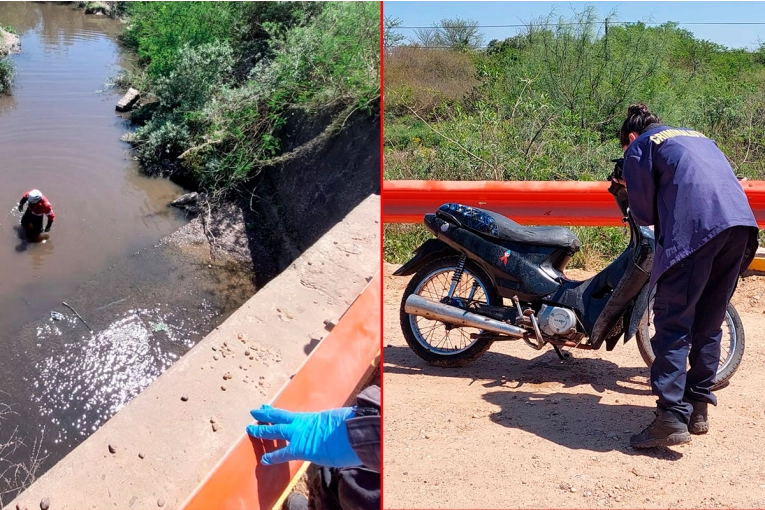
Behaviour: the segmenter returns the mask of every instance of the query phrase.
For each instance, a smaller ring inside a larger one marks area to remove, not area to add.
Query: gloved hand
[[[23,209],[23,205],[19,204],[18,206],[18,210],[20,213]]]
[[[263,455],[262,462],[265,466],[294,460],[302,460],[329,467],[351,467],[364,465],[350,445],[345,422],[356,415],[354,409],[348,407],[309,413],[294,413],[264,405],[260,409],[252,410],[251,415],[260,423],[266,422],[274,425],[251,425],[247,427],[248,434],[256,438],[267,439],[286,440],[290,443],[284,448]]]

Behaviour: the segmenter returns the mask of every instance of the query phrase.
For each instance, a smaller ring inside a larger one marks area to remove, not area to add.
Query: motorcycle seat
[[[566,249],[572,252],[580,251],[581,243],[577,236],[568,228],[551,226],[533,227],[521,225],[502,215],[481,209],[454,203],[447,203],[438,208],[436,215],[469,230],[502,240],[528,245],[554,247]]]

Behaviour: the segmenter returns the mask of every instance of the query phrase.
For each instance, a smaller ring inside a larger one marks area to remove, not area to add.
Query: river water
[[[122,27],[120,22],[101,16],[86,15],[69,5],[29,2],[0,2],[0,24],[14,27],[21,38],[22,53],[13,57],[17,73],[12,96],[0,96],[0,271],[2,275],[0,290],[0,336],[47,312],[73,292],[82,281],[105,270],[114,261],[159,239],[184,224],[184,219],[165,205],[184,191],[165,179],[151,179],[141,175],[129,152],[129,145],[119,140],[129,126],[114,110],[121,94],[105,86],[121,68],[121,54],[115,39]],[[21,214],[14,208],[23,193],[32,188],[39,188],[52,202],[56,216],[50,239],[46,243],[28,244],[21,239],[16,228]]]
[[[166,205],[184,190],[164,179],[153,179],[141,175],[128,146],[119,139],[131,126],[114,111],[121,94],[106,85],[126,63],[116,41],[122,23],[101,16],[87,15],[70,5],[32,2],[0,2],[0,25],[13,26],[21,38],[22,53],[12,56],[17,73],[11,96],[0,96],[0,347],[0,502],[9,500],[15,493],[2,494],[15,484],[1,476],[12,462],[26,462],[37,455],[47,458],[37,469],[38,477],[107,421],[255,291],[250,277],[233,264],[212,260],[204,243],[177,245],[158,241],[187,222],[179,212]],[[48,242],[27,244],[17,230],[20,214],[15,207],[24,192],[37,187],[51,200],[57,216]],[[1,449],[12,436],[24,441],[14,452]],[[65,301],[87,318],[87,326],[61,303]],[[52,320],[50,311],[65,314],[65,320]]]

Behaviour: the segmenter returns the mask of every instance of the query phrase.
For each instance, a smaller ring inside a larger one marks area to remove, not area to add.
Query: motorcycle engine
[[[543,333],[552,336],[561,335],[565,335],[576,332],[576,316],[573,311],[565,308],[542,305],[538,317],[538,321],[540,329]]]

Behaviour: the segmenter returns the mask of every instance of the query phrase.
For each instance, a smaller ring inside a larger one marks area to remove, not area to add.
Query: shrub
[[[12,60],[8,57],[0,58],[0,93],[9,93],[12,85],[14,73],[14,66]]]
[[[386,53],[385,70],[386,114],[397,116],[410,114],[410,107],[426,118],[436,116],[438,112],[445,109],[467,97],[480,82],[476,78],[476,68],[473,56],[467,53],[444,49],[428,49],[420,47],[401,46],[393,48]]]

